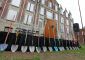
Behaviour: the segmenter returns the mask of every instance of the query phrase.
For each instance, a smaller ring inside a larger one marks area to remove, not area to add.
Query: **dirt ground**
[[[67,53],[57,52],[53,52],[39,53],[39,54],[35,52],[36,53],[27,53],[15,52],[16,53],[8,52],[1,52],[0,55],[0,60],[85,60],[85,55],[82,55],[70,53],[71,54]]]

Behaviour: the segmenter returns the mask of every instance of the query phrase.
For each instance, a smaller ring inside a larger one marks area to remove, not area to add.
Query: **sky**
[[[82,28],[80,16],[78,4],[78,0],[57,0],[58,3],[62,5],[63,9],[65,9],[65,8],[69,11],[71,11],[73,19],[74,19],[74,23],[79,23],[80,28]],[[84,27],[85,25],[85,19],[84,21],[85,17],[85,0],[79,0],[81,11],[82,18],[83,22]]]

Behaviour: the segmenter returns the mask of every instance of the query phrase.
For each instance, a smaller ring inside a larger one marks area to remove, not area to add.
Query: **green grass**
[[[79,60],[85,60],[85,45],[84,45],[82,46],[81,46],[80,50],[71,50],[58,52],[49,52],[49,51],[45,53],[43,52],[44,53],[39,53],[39,54],[35,52],[36,53],[25,53],[17,52],[13,53],[9,52],[0,52],[0,60],[74,60],[72,59]]]

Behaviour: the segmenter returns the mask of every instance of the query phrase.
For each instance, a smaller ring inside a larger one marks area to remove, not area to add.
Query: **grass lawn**
[[[0,52],[0,60],[85,60],[85,46],[81,46],[83,47],[79,50],[72,50],[59,52],[48,52],[44,53],[44,52],[39,53],[39,54],[35,52],[36,53],[32,53],[26,52],[28,53],[15,52],[16,53],[8,52]]]

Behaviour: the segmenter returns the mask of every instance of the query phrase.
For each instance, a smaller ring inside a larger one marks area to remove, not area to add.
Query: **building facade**
[[[31,30],[29,31],[34,30],[32,31],[36,34],[37,31],[39,31],[41,37],[42,36],[44,35],[45,26],[47,22],[47,21],[51,20],[55,20],[56,24],[55,23],[56,27],[55,29],[56,31],[56,38],[58,38],[68,40],[74,40],[74,37],[73,24],[74,23],[73,20],[71,13],[66,10],[67,9],[63,10],[61,6],[61,4],[60,6],[56,0],[16,0],[18,1],[14,0],[0,0],[0,31],[4,31],[7,26],[8,28],[11,22],[12,24],[12,28],[13,28],[12,32],[15,32],[16,28],[26,29],[27,30]],[[54,24],[53,22],[52,24]]]

